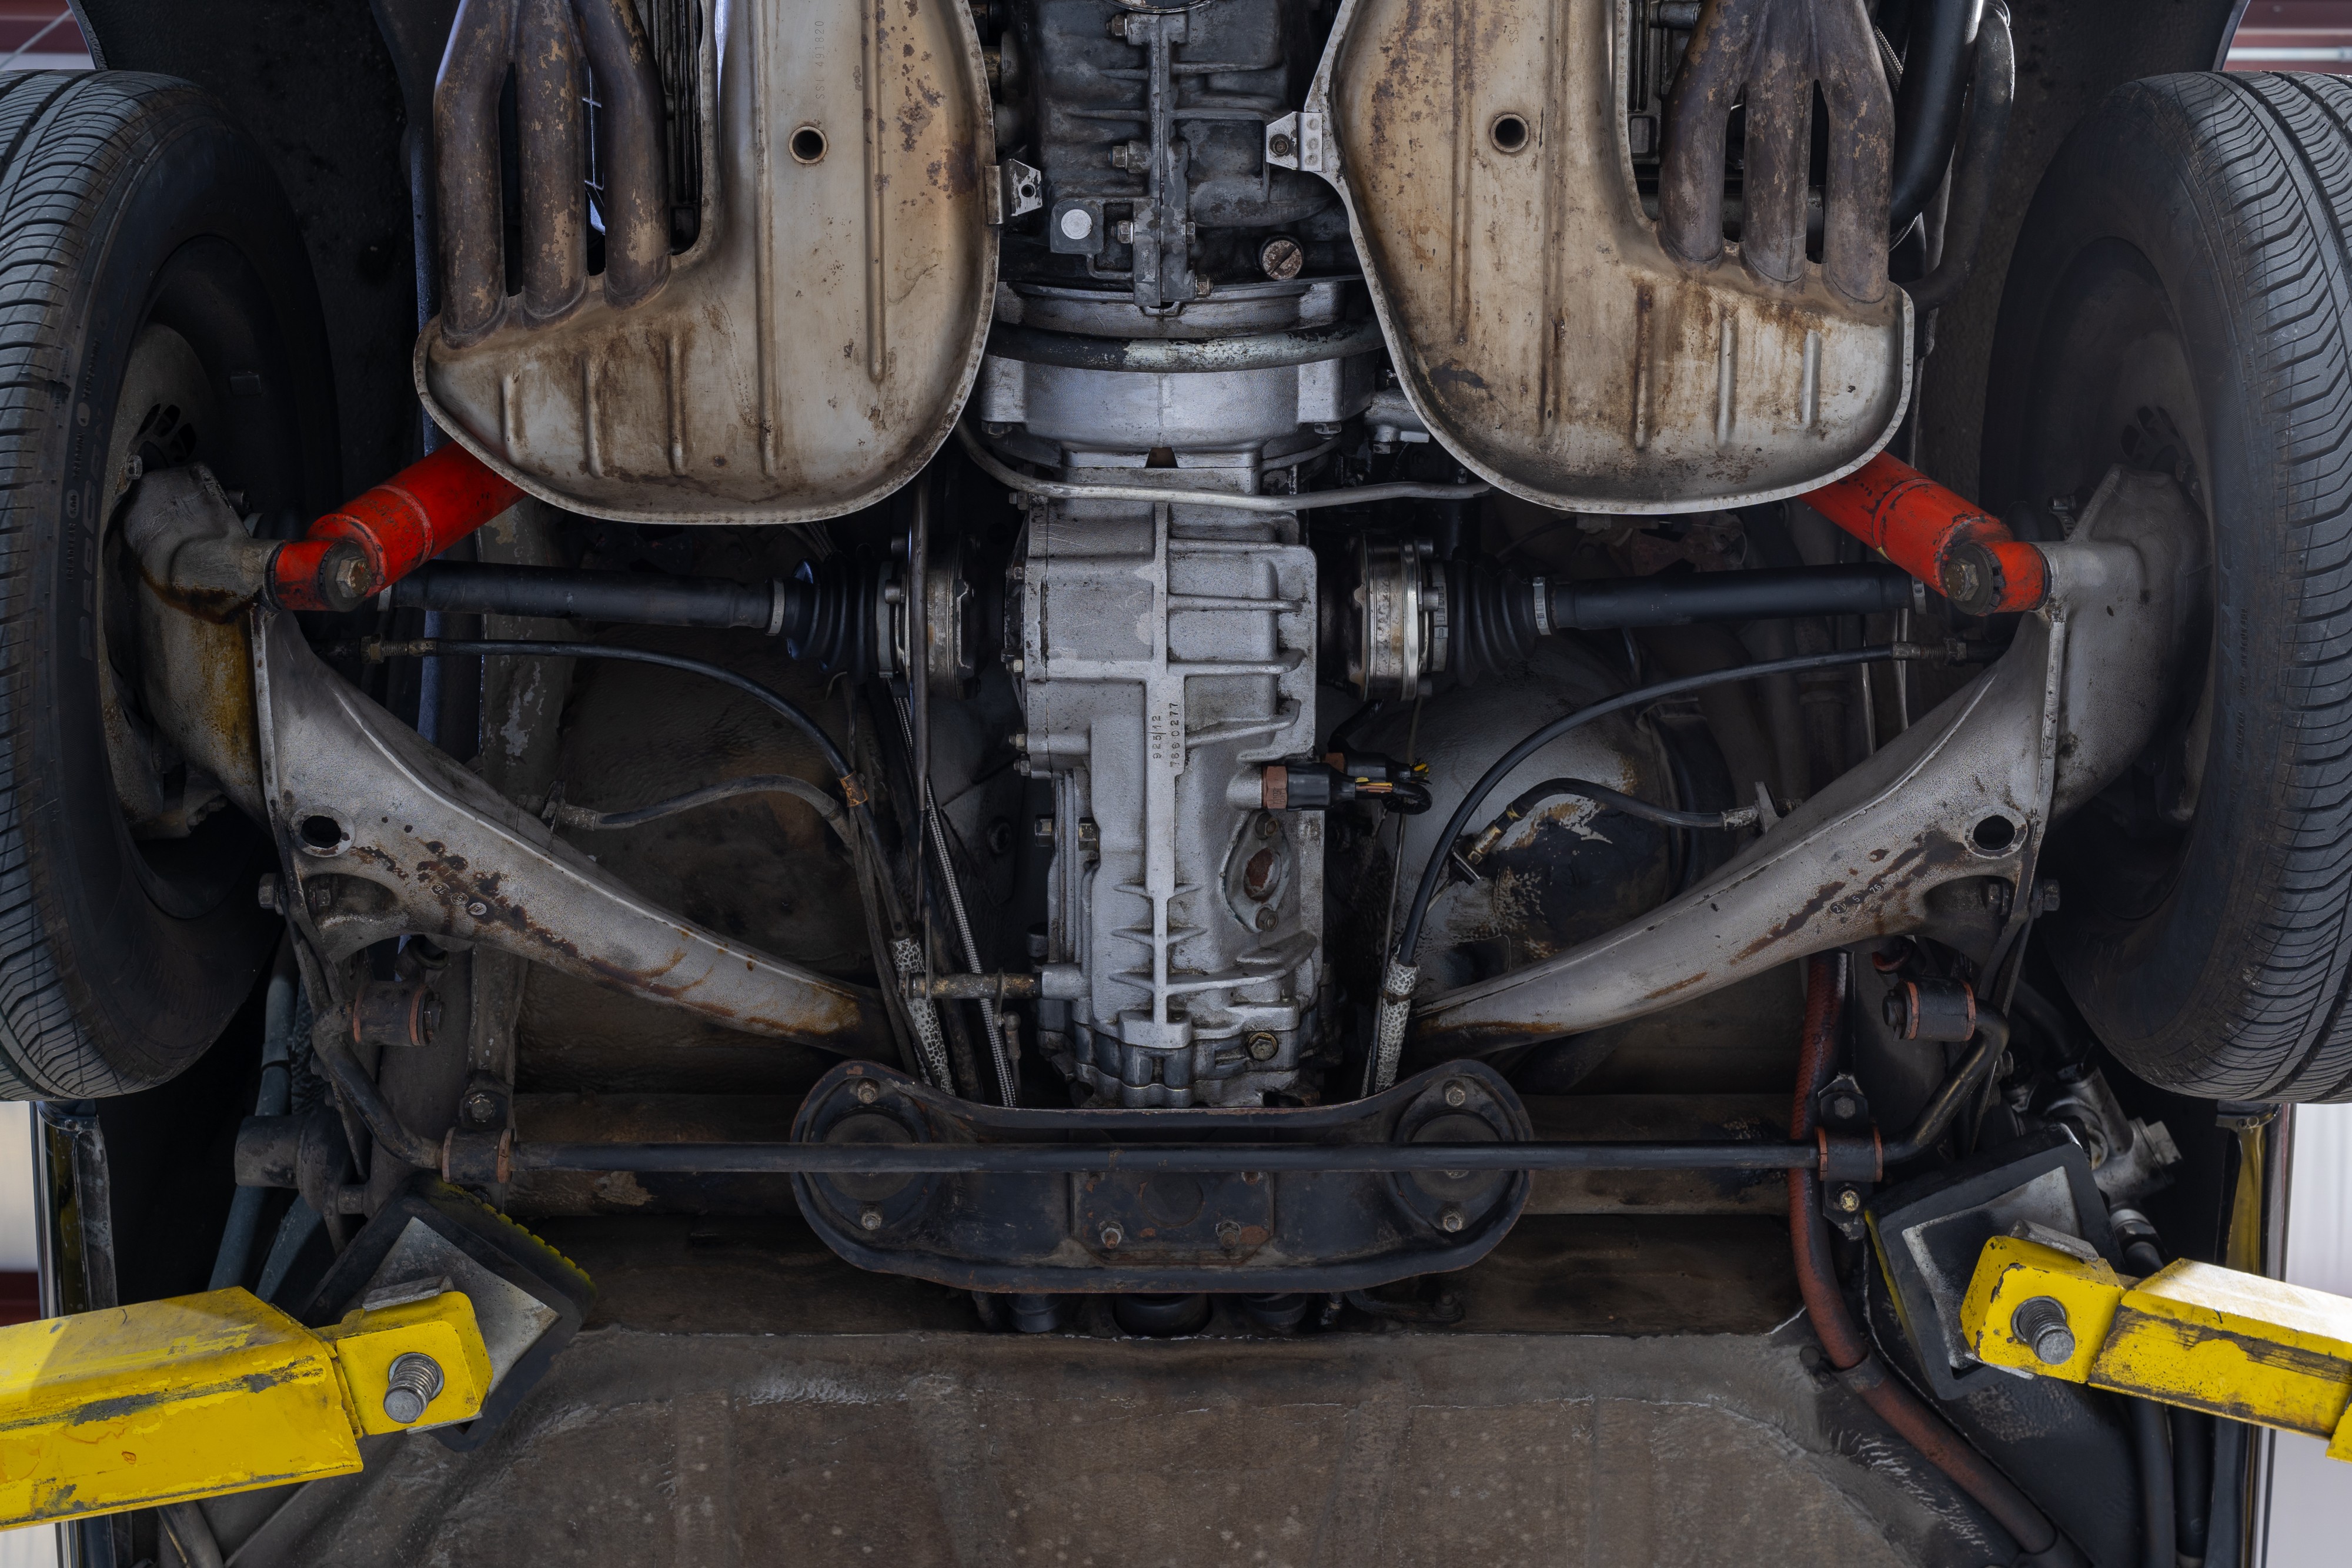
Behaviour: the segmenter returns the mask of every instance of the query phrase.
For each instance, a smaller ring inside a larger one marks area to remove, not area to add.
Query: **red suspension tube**
[[[2034,544],[2015,539],[2006,526],[1965,499],[1882,451],[1855,473],[1801,497],[1809,506],[1915,577],[1938,590],[1964,612],[1977,615],[2029,611],[2041,606],[2048,593],[2047,560]]]
[[[286,543],[271,559],[269,594],[278,606],[291,610],[349,611],[488,522],[522,497],[521,491],[454,441],[334,511],[315,520],[304,538]]]
[[[2058,1543],[2058,1532],[2043,1512],[1880,1361],[1850,1312],[1831,1266],[1827,1224],[1821,1214],[1818,1178],[1810,1168],[1788,1172],[1790,1216],[1796,1275],[1807,1312],[1828,1359],[1847,1384],[1884,1421],[1990,1514],[2032,1559]],[[1812,1132],[1814,1097],[1832,1074],[1837,1032],[1848,992],[1847,955],[1833,952],[1809,960],[1803,1032],[1790,1134],[1800,1141]]]

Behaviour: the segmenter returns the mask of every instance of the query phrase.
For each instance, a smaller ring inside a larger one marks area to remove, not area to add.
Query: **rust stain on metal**
[[[1693,51],[1704,80],[1677,101],[1690,124],[1712,117],[1713,136],[1670,138],[1665,164],[1677,192],[1712,186],[1716,205],[1676,220],[1696,248],[1663,243],[1622,162],[1617,6],[1460,0],[1358,0],[1328,78],[1330,123],[1370,276],[1394,338],[1444,350],[1397,368],[1441,437],[1475,469],[1528,499],[1569,509],[1716,502],[1797,489],[1864,456],[1894,422],[1903,397],[1906,314],[1885,270],[1889,99],[1860,0],[1720,0],[1701,33],[1730,43]],[[1720,211],[1725,116],[1750,78],[1787,99],[1798,77],[1824,83],[1835,131],[1832,252],[1818,265],[1804,255],[1802,174],[1809,149],[1801,115],[1750,123],[1751,244],[1726,259]],[[1794,169],[1796,196],[1774,205],[1766,175]],[[1819,410],[1801,409],[1795,389],[1811,370]],[[1771,207],[1795,212],[1794,247]]]

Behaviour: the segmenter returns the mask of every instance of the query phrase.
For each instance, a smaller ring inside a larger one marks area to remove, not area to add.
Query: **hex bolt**
[[[1239,1222],[1230,1218],[1220,1221],[1216,1227],[1215,1233],[1221,1245],[1230,1249],[1239,1248],[1243,1240],[1243,1228]]]
[[[853,1092],[855,1097],[861,1104],[873,1104],[878,1100],[880,1092],[879,1085],[870,1080],[861,1080],[856,1084]]]
[[[2011,1328],[2015,1337],[2032,1348],[2038,1360],[2049,1365],[2063,1364],[2073,1357],[2077,1347],[2063,1304],[2052,1297],[2037,1296],[2021,1302],[2011,1314]]]
[[[884,1217],[878,1209],[869,1207],[862,1209],[859,1218],[859,1223],[862,1228],[870,1232],[879,1230],[884,1225]]]
[[[1460,1082],[1450,1082],[1445,1085],[1443,1097],[1447,1106],[1458,1109],[1465,1105],[1468,1098],[1467,1088]]]
[[[1280,1048],[1279,1039],[1271,1032],[1256,1032],[1249,1036],[1246,1048],[1248,1055],[1255,1061],[1261,1062],[1272,1061],[1278,1054]]]
[[[1853,1118],[1859,1111],[1859,1105],[1852,1096],[1841,1094],[1832,1098],[1830,1108],[1832,1114],[1841,1121]]]
[[[1836,1198],[1836,1206],[1842,1213],[1851,1214],[1858,1211],[1862,1206],[1862,1198],[1858,1189],[1847,1186],[1840,1190]]]
[[[487,1125],[492,1122],[498,1112],[497,1099],[488,1090],[476,1090],[465,1095],[461,1107],[468,1122],[478,1126]]]
[[[387,1417],[405,1427],[417,1421],[444,1386],[444,1375],[436,1360],[423,1353],[408,1352],[396,1357],[390,1367],[383,1407]]]
[[[258,879],[257,885],[257,899],[260,909],[272,913],[283,913],[280,876],[275,873],[265,873]]]
[[[1099,1232],[1099,1239],[1103,1247],[1114,1249],[1121,1245],[1124,1239],[1124,1229],[1118,1222],[1110,1222],[1103,1225]]]
[[[1268,137],[1267,151],[1272,157],[1278,159],[1287,158],[1293,155],[1295,145],[1293,139],[1286,133],[1277,132]]]
[[[1262,932],[1269,932],[1275,929],[1279,923],[1279,916],[1272,907],[1262,907],[1257,911],[1255,920],[1255,928]]]
[[[1459,1207],[1448,1206],[1440,1212],[1438,1218],[1439,1228],[1449,1234],[1461,1232],[1465,1226],[1465,1218]]]

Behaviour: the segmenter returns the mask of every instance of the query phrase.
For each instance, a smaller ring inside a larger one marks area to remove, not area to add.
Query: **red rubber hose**
[[[1848,1309],[1830,1262],[1827,1224],[1821,1214],[1816,1174],[1809,1169],[1789,1172],[1790,1215],[1795,1270],[1804,1305],[1824,1352],[1843,1380],[1885,1422],[1989,1512],[2016,1541],[2029,1557],[2056,1543],[2057,1531],[2041,1511],[1877,1359]],[[1792,1138],[1803,1139],[1813,1131],[1813,1101],[1834,1062],[1836,1030],[1847,998],[1849,960],[1844,953],[1817,956],[1809,962],[1803,1034],[1790,1131]]]

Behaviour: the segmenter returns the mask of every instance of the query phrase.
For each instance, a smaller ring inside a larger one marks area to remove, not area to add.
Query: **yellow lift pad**
[[[1986,1244],[1960,1312],[1964,1339],[1980,1362],[2058,1378],[2330,1440],[2329,1456],[2352,1461],[2352,1301],[2259,1276],[2188,1260],[2178,1261],[2138,1281],[2118,1275],[2106,1264],[2021,1238],[1998,1237]]]
[[[358,1437],[463,1420],[478,1412],[491,1379],[470,1301],[454,1291],[373,1312],[356,1312],[334,1327],[315,1333],[239,1288],[0,1328],[0,1527],[187,1500],[359,1471]],[[405,1393],[393,1391],[395,1363],[411,1353],[431,1360],[430,1372],[413,1363]]]

